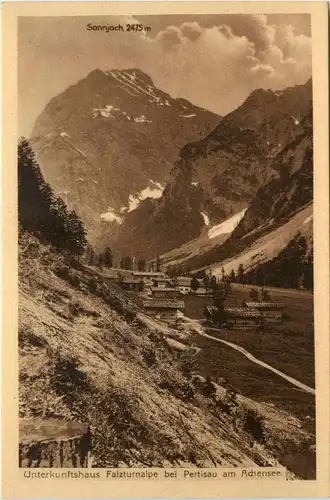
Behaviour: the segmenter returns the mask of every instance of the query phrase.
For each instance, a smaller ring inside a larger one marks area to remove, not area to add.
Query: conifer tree
[[[194,276],[191,281],[190,286],[191,289],[195,294],[196,292],[199,287],[199,283],[198,279]]]
[[[107,246],[104,251],[103,256],[103,262],[106,267],[108,267],[108,268],[113,266],[113,257],[112,253],[111,248]]]
[[[237,281],[239,283],[243,284],[244,282],[244,269],[243,264],[240,264],[238,268]]]
[[[129,256],[125,256],[123,262],[124,266],[123,268],[127,270],[132,270],[132,258]]]
[[[142,272],[145,271],[146,267],[146,263],[145,259],[139,259],[137,265],[138,271]]]
[[[74,211],[69,211],[61,198],[55,197],[49,185],[44,179],[32,149],[26,139],[22,138],[19,142],[18,147],[18,215],[21,228],[45,240],[58,248],[68,250],[71,254],[82,255],[87,244],[85,227]]]

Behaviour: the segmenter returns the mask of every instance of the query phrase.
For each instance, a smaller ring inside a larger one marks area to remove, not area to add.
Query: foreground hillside
[[[173,330],[164,324],[144,315],[132,296],[122,292],[113,285],[107,284],[101,276],[40,243],[24,233],[20,238],[19,344],[20,350],[20,417],[57,418],[82,421],[92,426],[94,433],[94,466],[209,466],[272,465],[285,460],[284,448],[290,444],[296,449],[314,446],[314,436],[299,419],[285,412],[239,395],[234,406],[226,404],[223,399],[225,391],[220,380],[216,383],[217,397],[206,395],[193,382],[199,370],[194,358],[195,351],[192,341],[196,332],[188,321],[183,331]]]

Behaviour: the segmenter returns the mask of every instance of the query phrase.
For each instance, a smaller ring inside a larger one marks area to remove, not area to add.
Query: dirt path
[[[271,371],[287,381],[293,385],[304,391],[313,395],[315,395],[315,389],[310,387],[287,375],[279,370],[264,362],[254,357],[252,354],[242,347],[234,343],[226,341],[216,337],[207,334],[199,323],[198,321],[189,319],[189,324],[194,327],[195,331],[199,334],[203,336],[224,344],[236,350],[242,354],[251,361],[258,365],[263,367]],[[218,329],[208,327],[207,329],[219,332]]]

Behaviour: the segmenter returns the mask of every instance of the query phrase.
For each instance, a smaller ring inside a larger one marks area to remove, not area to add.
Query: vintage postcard
[[[329,269],[328,59],[327,2],[83,2],[3,3],[3,154],[2,159],[3,231],[3,498],[150,498],[325,497],[329,495]]]

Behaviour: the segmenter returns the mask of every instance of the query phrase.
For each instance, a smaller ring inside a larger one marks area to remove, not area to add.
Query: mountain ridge
[[[176,248],[200,235],[207,221],[211,224],[218,224],[247,207],[256,194],[259,188],[271,179],[278,169],[275,159],[292,139],[305,131],[304,119],[311,113],[312,100],[310,79],[306,84],[286,89],[277,94],[273,91],[255,90],[239,108],[222,118],[219,124],[204,138],[196,142],[186,144],[180,151],[179,155],[172,168],[172,178],[159,199],[153,201],[146,206],[140,205],[121,226],[114,240],[114,246],[123,252],[128,252],[130,247],[135,254],[142,255],[143,239],[149,242],[144,256],[150,259]],[[257,99],[259,107],[255,108],[255,99],[261,94],[264,99]],[[136,227],[142,227],[141,234],[133,233]],[[135,234],[133,238],[128,237],[130,232]],[[248,123],[250,128],[242,127]]]
[[[202,136],[222,118],[181,98],[175,99],[153,86],[151,78],[138,69],[125,70],[94,70],[84,79],[79,81],[51,100],[37,119],[32,133],[31,142],[46,180],[51,184],[56,193],[64,197],[69,207],[75,209],[85,222],[91,239],[98,233],[101,215],[111,210],[118,214],[126,212],[130,209],[130,196],[138,203],[140,194],[145,189],[152,189],[156,183],[161,190],[170,178],[170,170],[180,148],[188,140]]]

